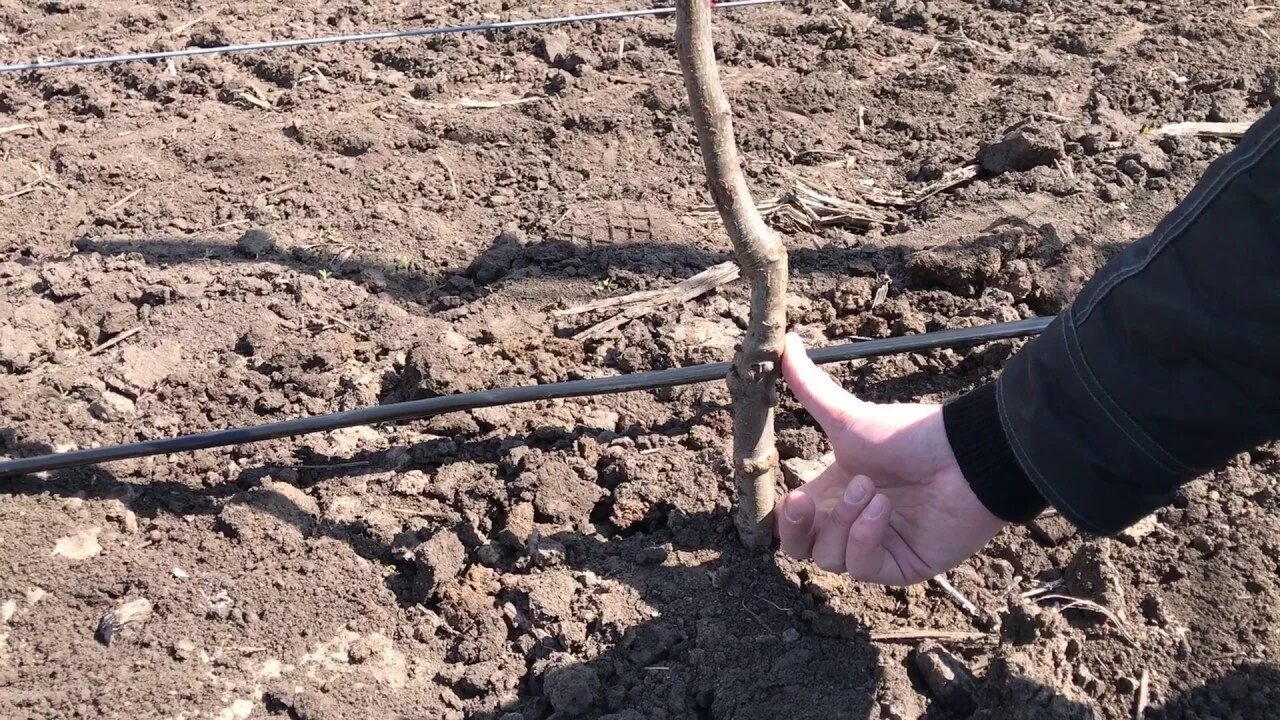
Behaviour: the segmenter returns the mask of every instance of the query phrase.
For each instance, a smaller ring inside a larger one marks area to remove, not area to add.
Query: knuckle
[[[872,544],[873,539],[872,534],[864,526],[855,523],[850,529],[848,539],[848,553],[851,557],[862,553],[868,546]]]

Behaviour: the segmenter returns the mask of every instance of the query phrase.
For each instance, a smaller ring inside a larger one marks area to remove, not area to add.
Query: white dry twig
[[[930,579],[948,595],[969,615],[975,617],[979,617],[981,613],[976,605],[951,584],[944,574],[940,574]]]
[[[274,108],[268,101],[249,91],[242,91],[240,94],[241,99],[255,106],[265,110],[270,110]]]
[[[986,633],[974,631],[960,631],[925,629],[898,629],[894,630],[871,631],[870,636],[871,642],[892,643],[917,643],[926,640],[934,640],[956,642],[970,642],[987,640],[991,637]]]
[[[979,164],[970,164],[951,170],[944,174],[942,178],[923,188],[907,200],[912,206],[917,205],[934,196],[970,181],[977,177],[979,170]]]
[[[1137,693],[1134,712],[1134,720],[1144,720],[1146,711],[1149,703],[1149,675],[1148,670],[1144,668],[1142,672]]]
[[[217,13],[211,11],[198,16],[177,26],[170,31],[170,35],[177,35],[206,20]]]
[[[651,291],[643,291],[617,298],[608,298],[552,313],[561,316],[618,307],[624,308],[620,313],[575,334],[573,339],[582,340],[599,336],[618,328],[633,319],[639,318],[661,307],[674,303],[686,303],[740,277],[740,268],[736,263],[729,261],[711,267],[669,288]]]
[[[1063,612],[1074,609],[1088,610],[1102,615],[1111,621],[1124,639],[1132,646],[1136,647],[1136,643],[1129,632],[1125,623],[1111,610],[1094,601],[1060,594],[1046,594],[1037,598],[1037,602],[1058,601],[1066,603],[1056,608]]]
[[[816,189],[800,180],[794,180],[793,189],[785,194],[763,200],[757,206],[761,216],[768,218],[775,217],[789,220],[808,231],[821,227],[840,226],[869,227],[875,225],[887,225],[893,222],[891,218],[867,205],[851,202]],[[717,210],[712,206],[700,206],[692,210],[693,215],[710,219],[717,216]]]
[[[1241,138],[1253,123],[1253,120],[1244,122],[1182,122],[1165,124],[1151,132],[1154,136],[1161,137],[1193,136],[1213,138],[1236,139]]]
[[[141,192],[143,188],[137,188],[130,192],[122,198],[104,209],[102,214],[108,214],[122,207]]]
[[[1061,579],[1057,579],[1048,582],[1038,587],[1020,594],[1021,599],[1028,600],[1052,592],[1060,588],[1065,582]]]
[[[458,184],[452,168],[442,156],[436,155],[434,159],[445,171],[449,179],[452,199],[456,199],[460,197]]]
[[[459,100],[455,106],[464,109],[472,109],[479,110],[494,109],[509,106],[525,104],[539,101],[546,98],[543,96],[533,95],[519,98],[502,100],[477,100],[465,97]]]
[[[93,356],[105,351],[138,334],[146,327],[141,325],[122,332],[92,349],[86,355]]]
[[[0,201],[7,201],[27,194],[33,192],[42,185],[54,187],[58,187],[55,181],[50,177],[45,174],[43,169],[40,165],[32,163],[37,176],[36,179],[25,185],[5,195],[0,195]]]
[[[285,193],[298,187],[298,183],[287,183],[271,190],[265,191],[258,196],[259,198],[264,199]]]

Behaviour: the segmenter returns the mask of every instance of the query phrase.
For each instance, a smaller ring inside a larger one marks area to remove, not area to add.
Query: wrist
[[[1034,518],[1048,506],[1015,457],[1000,419],[995,384],[990,382],[942,406],[942,413],[945,435],[962,474],[977,498],[990,513],[1007,522],[1025,522]]]

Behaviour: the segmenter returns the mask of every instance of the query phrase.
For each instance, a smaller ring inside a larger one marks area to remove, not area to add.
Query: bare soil
[[[1276,447],[1261,448],[1186,490],[1140,531],[1115,540],[1086,539],[1053,514],[1007,532],[949,579],[978,609],[974,617],[934,584],[896,590],[860,584],[736,544],[730,514],[727,392],[720,384],[493,410],[0,482],[0,716],[7,718],[849,718],[1131,718],[1145,675],[1150,718],[1274,718],[1278,688]],[[667,18],[0,77],[0,454],[19,455],[212,430],[423,396],[729,359],[747,307],[740,282],[583,343],[570,336],[605,315],[554,317],[551,311],[600,296],[668,286],[730,256],[720,227],[694,212],[707,201]],[[1280,9],[1236,0],[833,0],[722,13],[717,44],[752,184],[760,199],[789,192],[797,179],[866,208],[869,221],[815,228],[778,216],[794,271],[791,322],[815,344],[1052,314],[1115,249],[1150,230],[1230,141],[1154,138],[1148,129],[1176,120],[1249,120],[1280,100]],[[0,0],[0,58],[115,52],[602,10],[618,3],[519,4],[469,0],[449,6],[406,0],[200,4],[178,0]],[[869,399],[941,401],[996,375],[1012,344],[850,363],[836,372]],[[828,450],[814,423],[786,397],[779,438],[786,462],[818,459]],[[889,203],[978,160],[980,176],[919,203]],[[930,643],[884,639],[898,630],[970,632],[971,640]],[[1090,599],[1109,612],[1021,594],[1060,580],[1052,594]],[[459,102],[531,99],[483,110]]]

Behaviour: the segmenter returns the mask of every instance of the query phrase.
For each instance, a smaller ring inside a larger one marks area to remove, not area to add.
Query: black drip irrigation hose
[[[418,419],[451,412],[559,398],[580,397],[638,391],[719,380],[726,376],[732,364],[725,362],[615,376],[457,394],[241,428],[17,459],[0,462],[0,478],[84,466],[112,461],[231,446],[371,424]],[[947,330],[833,346],[809,351],[810,358],[820,364],[942,348],[970,346],[992,341],[1037,335],[1054,320],[1051,316],[971,328]]]

